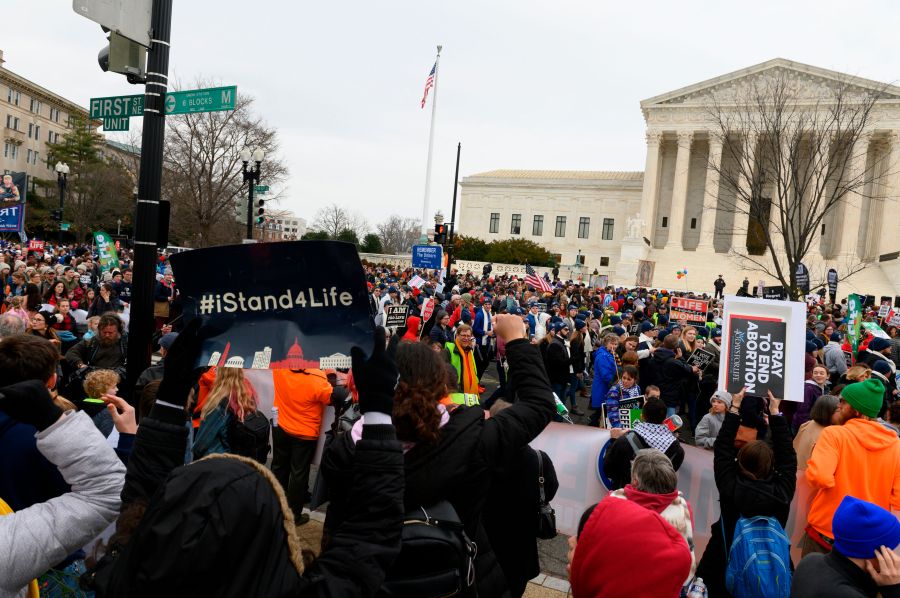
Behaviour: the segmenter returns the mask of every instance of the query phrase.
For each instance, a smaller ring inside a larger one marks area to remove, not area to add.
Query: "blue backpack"
[[[726,570],[726,588],[736,598],[789,598],[791,585],[789,541],[782,527],[774,517],[757,516],[750,518],[741,517],[737,522]]]

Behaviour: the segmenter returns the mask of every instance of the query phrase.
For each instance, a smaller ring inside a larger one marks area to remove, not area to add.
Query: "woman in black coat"
[[[748,443],[739,452],[734,443],[741,420],[739,413],[744,391],[734,394],[731,406],[714,445],[714,473],[720,499],[721,518],[712,525],[710,540],[697,568],[697,576],[702,577],[708,588],[710,598],[729,597],[725,585],[726,555],[730,553],[735,527],[740,517],[768,516],[776,518],[783,528],[786,524],[796,484],[797,459],[792,444],[792,437],[784,416],[779,413],[780,399],[769,396],[769,423],[772,440],[772,447],[759,440]]]
[[[550,386],[538,349],[529,343],[520,317],[509,315],[497,315],[494,330],[499,338],[505,340],[510,383],[509,396],[515,391],[517,402],[494,417],[486,420],[482,406],[444,408],[438,404],[447,391],[445,370],[439,354],[420,343],[401,342],[396,352],[400,379],[395,396],[393,418],[398,437],[410,449],[404,454],[406,485],[404,501],[407,512],[445,500],[452,504],[468,535],[478,546],[474,572],[479,596],[510,597],[503,571],[499,566],[482,523],[482,513],[491,485],[491,471],[517,458],[523,448],[543,430],[556,412]],[[330,491],[330,502],[325,523],[323,547],[327,549],[331,536],[351,514],[348,502],[352,498],[354,435],[352,431],[338,438],[323,456],[321,469]]]

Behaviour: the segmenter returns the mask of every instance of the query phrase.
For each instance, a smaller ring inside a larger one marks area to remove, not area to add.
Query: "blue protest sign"
[[[23,230],[24,204],[9,202],[0,204],[0,232],[19,232]]]
[[[416,245],[412,247],[412,264],[414,268],[438,269],[442,268],[442,247],[438,245]]]
[[[374,325],[369,312],[366,283],[356,248],[350,243],[327,241],[300,241],[222,246],[177,253],[170,258],[177,287],[180,291],[186,319],[202,318],[204,343],[198,365],[261,369],[350,368],[350,347],[357,345],[368,353],[372,346]]]

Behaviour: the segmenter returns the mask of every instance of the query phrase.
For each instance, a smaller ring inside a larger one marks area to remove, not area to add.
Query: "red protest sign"
[[[707,314],[709,306],[709,302],[704,300],[684,298],[682,297],[672,297],[670,301],[670,321],[684,320],[691,322],[705,323],[707,320]]]
[[[425,302],[422,309],[422,321],[427,322],[430,318],[433,312],[435,304],[434,298],[431,298]]]
[[[38,251],[44,251],[44,241],[40,240],[29,240],[28,245],[28,249]]]

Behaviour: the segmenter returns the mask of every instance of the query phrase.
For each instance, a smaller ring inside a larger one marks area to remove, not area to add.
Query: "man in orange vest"
[[[286,492],[288,502],[293,512],[296,524],[301,525],[309,522],[309,515],[302,513],[303,506],[308,500],[310,464],[315,453],[324,409],[330,403],[333,389],[324,372],[315,368],[298,370],[278,369],[273,371],[274,393],[274,406],[278,409],[277,424],[273,429],[273,452],[272,471]]]

